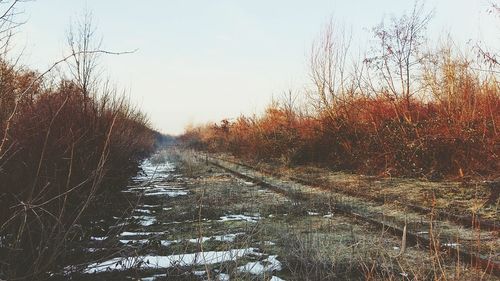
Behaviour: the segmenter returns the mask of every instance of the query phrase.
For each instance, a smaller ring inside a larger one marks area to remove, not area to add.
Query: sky
[[[25,12],[20,17],[26,21],[16,35],[15,51],[22,53],[21,62],[41,72],[68,53],[65,39],[71,22],[80,17],[86,10],[91,12],[104,48],[111,51],[138,50],[132,54],[116,56],[102,56],[100,62],[104,75],[115,83],[117,87],[129,96],[132,103],[141,108],[149,117],[154,128],[167,134],[181,134],[187,125],[218,121],[224,118],[234,118],[242,114],[258,114],[275,97],[290,89],[299,92],[308,86],[307,56],[313,42],[329,19],[351,31],[353,38],[351,48],[362,52],[371,43],[371,28],[386,19],[412,9],[414,1],[401,0],[250,0],[146,0],[38,0],[21,4],[20,8]],[[465,45],[469,40],[480,41],[497,48],[500,44],[498,17],[487,14],[491,0],[427,0],[426,9],[434,11],[434,17],[429,26],[429,36],[432,42],[448,34],[457,42]]]

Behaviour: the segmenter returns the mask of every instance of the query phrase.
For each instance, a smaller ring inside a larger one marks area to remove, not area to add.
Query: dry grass
[[[103,90],[98,96],[85,97],[78,86],[73,81],[63,81],[56,85],[44,85],[43,79],[25,95],[19,96],[36,76],[33,72],[15,68],[2,61],[2,71],[0,78],[3,84],[0,93],[0,112],[14,112],[11,117],[1,116],[0,133],[3,137],[0,150],[0,235],[2,239],[0,267],[0,278],[13,278],[26,279],[43,278],[44,274],[53,269],[70,253],[72,241],[80,239],[88,226],[88,211],[100,203],[112,189],[125,184],[129,176],[137,171],[138,161],[153,149],[154,133],[149,127],[145,116],[110,90]]]

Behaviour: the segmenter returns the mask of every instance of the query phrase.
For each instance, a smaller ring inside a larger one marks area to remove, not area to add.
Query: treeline
[[[72,54],[56,64],[60,66],[69,66],[71,75],[67,77],[48,76],[21,66],[4,55],[0,60],[0,280],[29,280],[46,279],[51,275],[66,271],[62,266],[68,263],[67,258],[79,254],[73,243],[88,238],[91,224],[89,216],[100,211],[101,204],[113,195],[112,191],[124,186],[132,175],[137,172],[139,162],[154,149],[156,132],[152,130],[145,115],[132,106],[107,83],[102,83],[94,76],[98,49],[92,49],[90,41],[93,30],[86,20],[71,40]],[[0,42],[6,48],[11,35],[12,28],[7,25],[18,12],[9,8],[0,19],[1,25]]]
[[[499,63],[495,54],[479,44],[473,45],[469,55],[462,54],[450,39],[438,46],[429,46],[425,37],[426,27],[432,16],[418,2],[410,13],[383,23],[373,29],[373,43],[369,52],[355,63],[349,66],[350,36],[341,28],[328,24],[312,47],[309,58],[309,74],[313,86],[305,91],[307,102],[298,102],[297,95],[290,92],[282,98],[274,101],[261,116],[242,116],[234,120],[224,120],[220,123],[188,128],[181,138],[186,146],[213,152],[223,152],[254,160],[278,161],[286,165],[314,164],[341,170],[377,175],[423,177],[430,179],[453,178],[495,178],[500,176],[500,145],[499,130],[500,118]]]

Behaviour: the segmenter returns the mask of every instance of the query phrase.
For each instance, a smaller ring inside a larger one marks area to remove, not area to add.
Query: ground
[[[406,222],[409,230],[431,233],[437,242],[449,237],[450,241],[467,249],[473,248],[479,253],[498,259],[498,232],[492,231],[479,232],[444,221],[430,223],[426,216],[402,210],[398,204],[378,204],[352,196],[347,196],[283,179],[269,176],[224,162],[224,167],[239,171],[255,178],[263,178],[272,185],[262,185],[235,175],[193,152],[172,149],[157,154],[143,165],[144,174],[137,177],[122,193],[124,197],[92,233],[84,244],[88,252],[78,265],[66,266],[66,277],[75,280],[320,280],[428,280],[436,279],[469,280],[497,280],[494,276],[473,268],[436,248],[429,250],[428,245],[413,244],[359,217],[348,215],[348,211],[377,218],[382,213],[386,221],[402,227]],[[432,224],[437,230],[429,229]]]

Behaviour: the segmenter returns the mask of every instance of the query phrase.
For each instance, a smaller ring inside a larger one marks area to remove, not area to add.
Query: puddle
[[[101,263],[94,263],[89,265],[83,272],[89,274],[119,270],[126,270],[130,268],[152,269],[176,267],[179,266],[183,267],[201,265],[208,265],[231,261],[232,261],[250,254],[258,254],[255,248],[245,248],[243,249],[233,249],[226,251],[214,251],[200,252],[189,254],[184,254],[164,256],[159,256],[149,255],[126,258],[119,257],[108,260]]]

